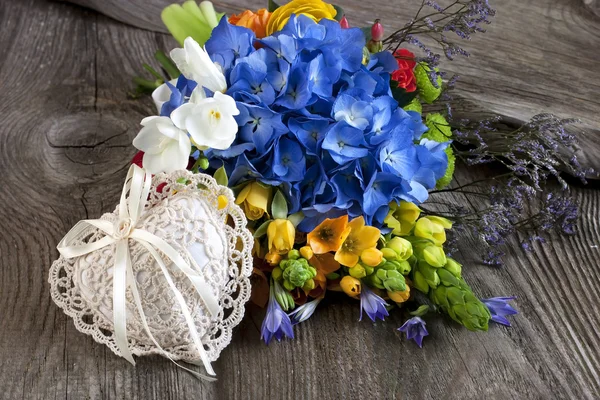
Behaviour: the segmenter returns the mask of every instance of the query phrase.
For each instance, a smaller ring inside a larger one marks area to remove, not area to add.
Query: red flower
[[[416,65],[415,57],[413,53],[405,49],[399,49],[394,54],[398,64],[398,69],[391,74],[391,79],[397,82],[398,87],[404,88],[408,92],[414,92],[417,88],[415,75],[413,71]]]
[[[143,168],[143,165],[142,165],[144,153],[143,151],[139,151],[139,152],[135,154],[135,155],[131,161],[131,164],[134,164],[141,168]]]

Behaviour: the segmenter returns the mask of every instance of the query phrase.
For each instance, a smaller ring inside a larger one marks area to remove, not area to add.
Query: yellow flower
[[[357,297],[361,292],[361,284],[360,280],[355,278],[351,276],[344,276],[340,282],[340,286],[344,292],[351,297]]]
[[[281,30],[285,25],[292,14],[299,15],[304,15],[317,22],[323,19],[327,19],[334,20],[337,13],[336,9],[330,4],[326,3],[321,0],[294,0],[289,3],[278,8],[272,13],[266,27],[266,33],[268,37],[275,32]]]
[[[397,303],[402,303],[408,300],[410,296],[410,288],[407,284],[405,291],[387,291],[389,298],[393,301]]]
[[[267,253],[265,257],[265,261],[271,265],[274,266],[278,265],[282,259],[281,255],[277,253],[273,253],[269,252],[271,253]]]
[[[338,250],[348,235],[351,229],[348,224],[348,216],[344,215],[335,219],[327,219],[317,226],[312,232],[307,235],[307,243],[312,249],[315,254],[322,254]]]
[[[414,234],[415,236],[431,240],[438,246],[441,246],[446,240],[445,228],[446,229],[452,228],[452,224],[448,219],[437,217],[421,217],[416,223],[414,230]]]
[[[365,226],[364,218],[361,216],[351,221],[348,225],[351,229],[349,234],[335,255],[335,260],[344,266],[351,267],[355,266],[359,262],[359,257],[364,250],[375,247],[381,235],[379,229],[371,226]]]
[[[284,219],[275,219],[268,225],[267,232],[269,253],[285,254],[293,249],[295,234],[295,228],[291,221]]]
[[[237,197],[235,203],[239,205],[242,204],[247,218],[250,220],[258,220],[264,215],[268,207],[272,192],[272,187],[263,185],[257,182],[251,182],[243,188]]]
[[[360,255],[360,260],[366,265],[371,267],[375,267],[379,265],[383,260],[383,254],[380,250],[375,247],[371,247],[364,250]]]
[[[271,15],[267,9],[260,9],[255,13],[249,10],[246,10],[242,13],[238,15],[234,15],[230,16],[228,22],[233,25],[245,27],[251,30],[255,33],[257,38],[264,38],[266,35],[266,28],[267,24],[270,19]]]
[[[303,247],[299,249],[299,251],[302,257],[308,260],[309,260],[313,257],[314,253],[311,247],[309,246],[303,246]]]
[[[389,204],[390,210],[384,220],[384,222],[388,227],[392,228],[395,235],[404,236],[409,235],[419,216],[421,211],[414,203],[403,201],[398,204],[394,202]]]

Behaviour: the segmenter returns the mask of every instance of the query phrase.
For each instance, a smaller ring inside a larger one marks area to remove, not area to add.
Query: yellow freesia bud
[[[433,220],[429,217],[421,217],[416,223],[414,230],[414,234],[415,236],[431,240],[438,246],[440,246],[446,241],[446,237],[444,225],[441,223]]]
[[[396,235],[405,236],[409,235],[414,226],[420,214],[420,210],[414,203],[403,201],[398,204],[394,202],[389,204],[390,210],[384,221],[387,226],[393,229],[393,233]]]
[[[250,220],[258,220],[264,215],[268,207],[272,192],[272,187],[270,186],[263,185],[257,182],[251,182],[243,188],[237,197],[235,204],[242,205],[246,216]]]
[[[392,249],[396,253],[398,261],[406,261],[412,256],[413,252],[412,244],[407,240],[400,237],[395,237],[386,243],[386,247]]]
[[[344,292],[351,297],[357,297],[361,292],[361,284],[360,280],[355,278],[351,276],[344,276],[340,282],[340,286]]]
[[[326,3],[321,0],[294,0],[289,3],[278,8],[272,13],[266,27],[266,35],[269,36],[282,29],[288,21],[291,15],[294,14],[297,16],[304,15],[317,22],[323,19],[328,19],[333,20],[337,13],[336,9],[330,4]]]
[[[284,219],[275,219],[268,225],[267,232],[269,253],[277,253],[281,255],[287,253],[293,249],[295,234],[295,228],[291,221]]]
[[[303,247],[299,249],[301,256],[306,259],[309,260],[313,257],[314,253],[311,247],[309,246],[303,246]]]
[[[360,254],[360,259],[364,264],[368,266],[375,267],[379,265],[383,260],[383,252],[373,246],[372,248],[368,248],[362,251],[361,256]]]
[[[444,266],[448,262],[445,254],[443,248],[436,246],[431,245],[426,247],[423,251],[423,258],[430,266],[439,268]]]
[[[410,288],[407,284],[405,291],[387,291],[389,298],[393,301],[397,303],[402,303],[408,300],[410,296]]]
[[[268,253],[267,253],[265,257],[265,261],[271,265],[278,265],[280,262],[282,258],[280,254],[276,253],[270,253],[272,252]]]

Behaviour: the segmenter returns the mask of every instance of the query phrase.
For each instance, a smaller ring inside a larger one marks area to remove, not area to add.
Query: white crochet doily
[[[218,185],[212,177],[187,171],[178,171],[171,174],[160,174],[153,177],[149,200],[137,226],[164,239],[186,259],[192,256],[219,302],[219,313],[211,318],[190,281],[163,256],[176,286],[184,297],[193,317],[202,342],[210,360],[215,362],[223,348],[230,344],[233,328],[242,320],[245,304],[250,296],[250,277],[252,270],[252,235],[246,228],[246,220],[242,211],[234,202],[233,193],[228,188]],[[50,271],[51,297],[73,319],[78,330],[92,336],[97,342],[105,344],[116,354],[121,355],[113,338],[112,294],[112,274],[115,244],[77,258],[67,259],[62,256],[52,264]],[[153,335],[173,359],[193,362],[199,359],[182,312],[157,263],[144,247],[133,240],[129,240],[132,265],[147,320]],[[145,332],[130,289],[127,289],[127,335],[131,352],[136,355],[162,354]],[[93,227],[81,234],[78,245],[100,240],[104,235]],[[221,195],[227,197],[227,205],[219,211],[217,198]],[[104,214],[101,219],[115,222],[117,212]]]

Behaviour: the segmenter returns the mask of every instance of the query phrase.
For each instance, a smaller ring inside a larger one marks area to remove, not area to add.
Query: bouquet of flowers
[[[329,291],[339,291],[360,302],[360,309],[373,321],[384,318],[396,308],[406,313],[408,319],[399,329],[420,346],[427,333],[425,314],[439,311],[472,331],[486,331],[490,321],[510,326],[507,316],[518,313],[509,303],[514,297],[479,298],[462,277],[460,262],[452,258],[446,232],[457,228],[473,230],[490,250],[484,257],[488,263],[499,263],[506,237],[518,231],[529,231],[521,246],[527,248],[553,230],[572,234],[577,213],[559,171],[566,171],[583,179],[591,172],[580,166],[575,155],[575,137],[564,128],[573,121],[542,113],[523,126],[508,127],[497,118],[469,122],[452,116],[450,97],[456,78],[446,76],[438,67],[441,57],[430,47],[430,43],[449,59],[467,53],[451,38],[466,39],[483,29],[495,12],[485,0],[456,0],[446,6],[423,0],[416,16],[403,27],[386,37],[379,21],[366,28],[351,27],[341,8],[319,0],[295,0],[280,6],[270,0],[269,8],[227,17],[216,12],[210,2],[174,4],[163,11],[163,21],[182,47],[156,55],[164,69],[159,73],[147,65],[155,80],[136,79],[139,90],[151,89],[159,115],[145,118],[133,145],[140,150],[133,161],[153,174],[183,169],[214,176],[217,182],[232,189],[254,235],[253,301],[268,309],[261,329],[264,342],[294,336],[293,326],[309,318]],[[458,186],[452,181],[456,162],[468,165],[495,163],[502,167],[487,187],[481,180]],[[484,206],[474,211],[457,204],[428,205],[429,198],[444,191],[482,197]],[[563,191],[547,190],[550,176],[561,182]]]

